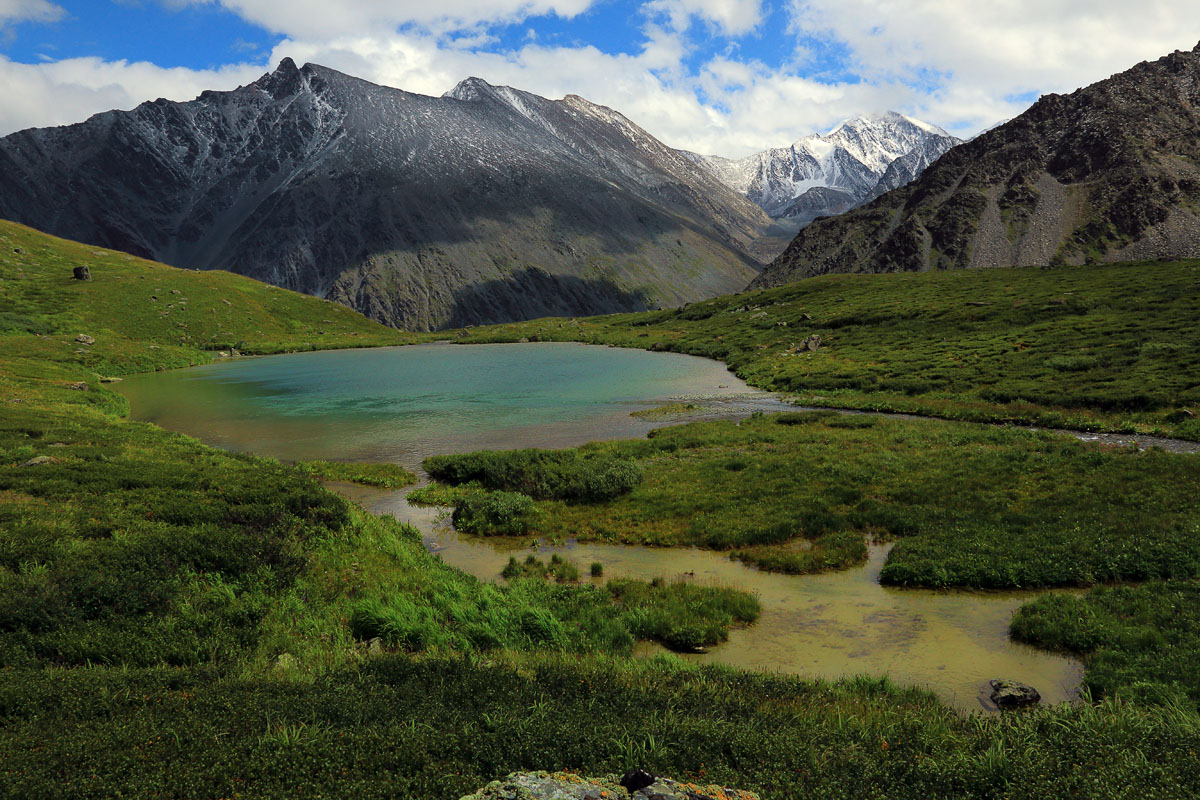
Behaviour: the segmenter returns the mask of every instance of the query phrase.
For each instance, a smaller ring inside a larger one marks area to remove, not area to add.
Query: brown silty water
[[[886,675],[898,684],[929,688],[950,705],[963,711],[995,709],[987,697],[987,682],[994,678],[1016,680],[1036,687],[1048,704],[1076,700],[1083,670],[1077,660],[1012,641],[1007,634],[1012,612],[1035,597],[1033,593],[911,590],[882,587],[877,580],[890,545],[871,545],[866,566],[822,575],[796,576],[770,573],[736,562],[719,553],[693,548],[663,548],[570,541],[557,543],[486,539],[459,534],[449,525],[447,509],[409,505],[406,491],[385,491],[347,484],[330,485],[374,513],[391,515],[420,529],[427,547],[447,563],[484,580],[496,581],[511,556],[523,559],[531,553],[545,559],[556,552],[575,562],[584,574],[593,561],[603,564],[604,578],[677,579],[736,587],[758,595],[763,611],[757,623],[732,631],[729,640],[704,654],[681,656],[702,663],[715,663],[753,670],[778,671],[816,678],[834,679],[858,675]],[[657,645],[642,645],[638,653],[645,655],[660,649]]]

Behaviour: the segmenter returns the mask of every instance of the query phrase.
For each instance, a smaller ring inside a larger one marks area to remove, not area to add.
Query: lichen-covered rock
[[[713,785],[702,785],[680,782],[657,776],[652,783],[630,793],[615,775],[587,778],[572,773],[562,772],[551,773],[541,771],[512,773],[502,780],[495,781],[461,800],[758,800],[758,796],[750,792]]]

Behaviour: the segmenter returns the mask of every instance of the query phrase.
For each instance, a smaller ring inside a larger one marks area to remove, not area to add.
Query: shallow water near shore
[[[631,417],[629,413],[683,398],[699,408],[685,420],[734,416],[789,408],[772,395],[749,388],[717,362],[686,356],[580,345],[544,344],[461,346],[439,345],[309,353],[230,361],[187,370],[132,377],[119,387],[130,400],[134,416],[228,449],[281,458],[386,461],[416,469],[427,455],[487,448],[566,447],[592,440],[635,437],[681,419]],[[592,562],[601,562],[606,577],[665,578],[732,585],[758,594],[764,613],[756,624],[732,632],[729,642],[688,659],[825,678],[886,674],[899,684],[928,687],[959,710],[988,709],[984,688],[989,678],[1004,678],[1034,685],[1050,703],[1073,699],[1082,674],[1078,661],[1009,641],[1007,627],[1011,614],[1034,594],[900,590],[880,586],[877,579],[888,548],[873,545],[865,567],[817,576],[789,576],[763,572],[711,551],[568,542],[556,544],[485,540],[457,534],[445,523],[439,510],[408,505],[405,491],[386,491],[335,483],[332,487],[376,513],[388,513],[419,527],[429,548],[446,562],[484,580],[495,580],[510,556],[564,554],[586,571]]]

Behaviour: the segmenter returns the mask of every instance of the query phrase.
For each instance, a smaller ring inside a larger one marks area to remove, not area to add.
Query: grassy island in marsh
[[[898,540],[880,577],[888,584],[931,587],[1022,588],[1200,576],[1200,456],[1107,447],[1056,434],[973,424],[817,411],[754,416],[740,421],[699,422],[657,429],[645,439],[590,444],[573,450],[485,452],[427,458],[426,471],[450,486],[432,485],[415,498],[472,510],[453,518],[475,520],[476,508],[499,508],[492,525],[458,525],[469,533],[573,538],[662,546],[697,546],[716,549],[770,570],[801,573],[855,565],[866,559],[865,537]],[[567,464],[578,485],[587,474],[597,489],[548,491],[547,464],[557,473]]]

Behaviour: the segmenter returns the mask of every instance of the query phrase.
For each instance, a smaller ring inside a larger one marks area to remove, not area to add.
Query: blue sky
[[[93,56],[112,61],[123,59],[152,62],[160,66],[205,69],[256,56],[264,59],[282,38],[220,6],[209,4],[175,8],[155,2],[113,2],[109,0],[62,0],[56,4],[65,11],[60,18],[50,23],[33,21],[17,24],[0,43],[0,51],[14,61],[31,62]]]
[[[1177,48],[1192,48],[1200,37],[1200,4],[1192,0],[1006,0],[568,0],[340,0],[0,0],[0,134],[32,125],[65,124],[112,107],[129,107],[158,96],[187,100],[206,88],[227,89],[254,79],[287,55],[300,62],[315,61],[374,81],[428,94],[439,94],[470,74],[555,98],[572,92],[616,108],[671,145],[734,156],[793,141],[856,114],[896,109],[966,136],[1019,113],[1045,91],[1068,91]]]

